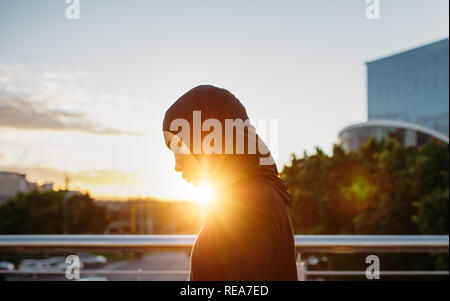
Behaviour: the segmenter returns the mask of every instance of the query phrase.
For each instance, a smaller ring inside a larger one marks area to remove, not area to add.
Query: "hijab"
[[[198,159],[206,157],[209,165],[215,167],[212,171],[212,177],[219,173],[228,177],[229,184],[248,179],[260,181],[272,186],[279,192],[285,204],[291,208],[292,201],[290,196],[287,192],[287,183],[278,177],[278,171],[275,163],[266,145],[256,133],[255,129],[249,122],[249,118],[245,108],[235,96],[227,90],[209,85],[201,85],[190,90],[173,103],[167,111],[163,121],[163,131],[180,136],[180,128],[171,126],[174,120],[184,119],[189,126],[189,141],[185,141],[192,155]],[[205,131],[200,131],[200,141],[196,141],[194,137],[195,124],[194,111],[201,115],[200,130],[206,120],[213,119],[220,122],[222,134],[222,152],[205,154],[201,141],[211,132]],[[233,133],[232,152],[226,150],[226,141],[225,136],[226,120],[240,120],[248,123],[246,128],[236,126]],[[243,138],[244,144],[243,152],[237,148],[237,137]],[[252,151],[249,145],[255,145],[256,149]],[[170,142],[166,139],[166,145],[170,148]]]

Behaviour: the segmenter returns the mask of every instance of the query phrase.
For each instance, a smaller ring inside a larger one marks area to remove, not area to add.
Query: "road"
[[[81,270],[81,280],[102,280],[125,281],[134,281],[138,280],[149,281],[161,281],[165,280],[176,281],[182,281],[190,279],[188,274],[167,274],[168,271],[188,271],[190,266],[189,255],[185,252],[155,252],[143,255],[141,258],[108,263],[103,267],[96,269],[97,270],[116,272],[125,271],[136,271],[135,275],[127,274],[97,274],[89,273],[89,270]],[[65,275],[37,275],[33,276],[13,275],[8,275],[5,280],[12,281],[28,281],[32,280],[39,281],[57,281],[66,280]],[[140,270],[145,271],[164,271],[166,274],[145,274],[145,272],[140,275],[136,272]]]

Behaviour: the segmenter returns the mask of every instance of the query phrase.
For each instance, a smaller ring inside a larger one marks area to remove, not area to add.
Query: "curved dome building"
[[[370,120],[370,121],[351,125],[343,129],[339,134],[338,138],[340,143],[346,151],[358,149],[372,137],[374,137],[377,141],[381,141],[382,139],[393,138],[400,142],[404,147],[417,147],[431,141],[444,146],[449,144],[449,137],[438,132],[432,129],[415,124],[401,121],[383,120]]]

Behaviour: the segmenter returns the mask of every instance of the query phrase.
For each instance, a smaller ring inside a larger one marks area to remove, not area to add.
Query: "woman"
[[[175,170],[182,173],[184,179],[197,185],[206,182],[214,186],[216,198],[207,211],[206,219],[192,249],[190,280],[297,280],[294,239],[291,222],[287,212],[287,206],[291,206],[291,199],[287,191],[287,184],[279,179],[276,166],[265,144],[256,134],[253,127],[249,125],[246,110],[236,97],[227,90],[211,86],[198,86],[180,97],[166,112],[163,124],[163,131],[166,144],[175,154]],[[231,121],[237,121],[235,125],[243,124],[248,126],[230,128]]]

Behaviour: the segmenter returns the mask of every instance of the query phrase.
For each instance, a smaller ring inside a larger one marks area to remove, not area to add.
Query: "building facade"
[[[25,175],[23,174],[12,172],[8,172],[0,171],[0,205],[8,199],[14,197],[17,193],[22,192],[29,192],[38,188],[36,183],[28,182]]]
[[[393,138],[399,141],[403,146],[419,146],[430,141],[449,146],[449,40],[445,39],[437,42],[373,61],[367,62],[367,88],[368,118],[367,122],[350,125],[342,130],[339,135],[339,140],[346,151],[358,149],[373,136],[377,141],[386,138]]]
[[[367,62],[367,88],[368,110],[368,120],[384,119],[414,123],[434,130],[449,137],[449,40],[445,39],[437,42],[373,61]]]

